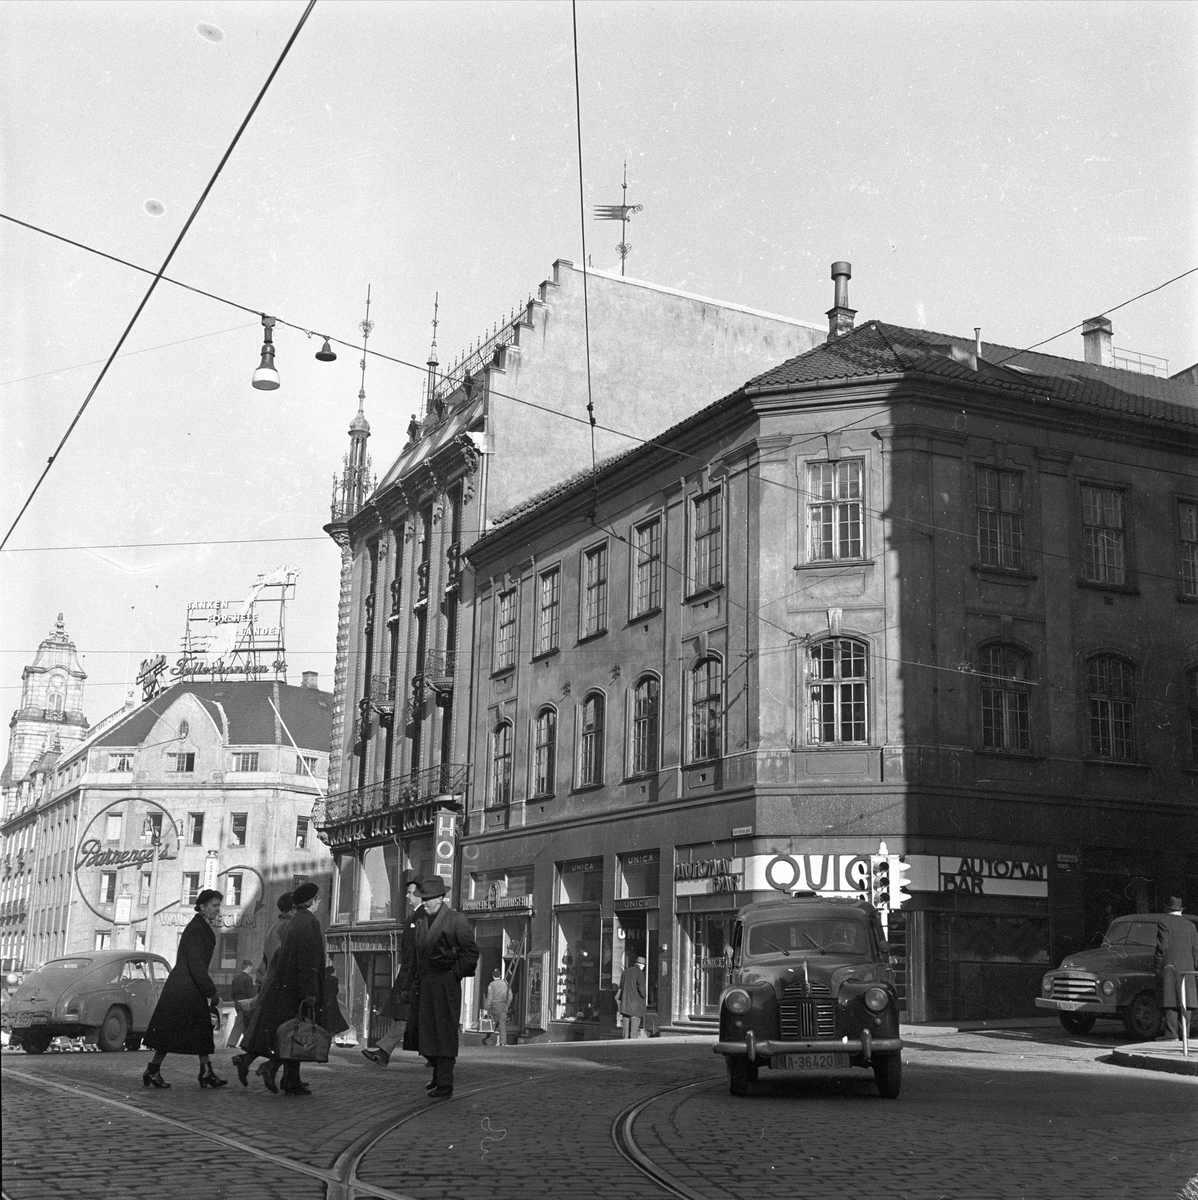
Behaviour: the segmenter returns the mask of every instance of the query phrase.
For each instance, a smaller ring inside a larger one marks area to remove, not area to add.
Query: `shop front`
[[[501,970],[511,992],[508,1021],[509,1038],[536,1036],[544,1032],[543,1001],[543,960],[532,952],[532,922],[534,914],[533,866],[471,871],[462,886],[467,897],[460,901],[460,909],[472,922],[480,953],[476,975],[464,992],[467,1027],[479,1027],[485,995],[496,969]]]
[[[554,928],[552,954],[554,985],[551,1021],[560,1025],[567,1024],[571,1028],[558,1031],[560,1036],[571,1039],[600,1036],[600,1024],[605,1012],[610,1016],[610,987],[601,990],[602,903],[604,858],[598,857],[565,861],[558,864],[553,915]],[[608,993],[604,1003],[602,990]]]

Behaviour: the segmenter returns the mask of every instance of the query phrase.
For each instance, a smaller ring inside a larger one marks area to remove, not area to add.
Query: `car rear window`
[[[1108,932],[1107,941],[1112,944],[1124,944],[1155,947],[1157,934],[1157,921],[1130,921],[1113,924]]]
[[[764,923],[752,926],[748,929],[748,954],[755,956],[765,956],[781,953],[833,954],[863,956],[869,954],[869,942],[865,922],[848,919],[838,918],[819,920],[787,920]]]
[[[66,958],[49,962],[39,969],[40,971],[73,970],[80,970],[89,967],[92,963],[91,958]]]

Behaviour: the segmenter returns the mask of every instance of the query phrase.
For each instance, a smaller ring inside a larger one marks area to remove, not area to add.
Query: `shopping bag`
[[[275,1046],[277,1057],[284,1060],[324,1063],[328,1061],[331,1037],[329,1032],[313,1020],[303,1015],[301,1010],[301,1015],[279,1025],[276,1032]]]

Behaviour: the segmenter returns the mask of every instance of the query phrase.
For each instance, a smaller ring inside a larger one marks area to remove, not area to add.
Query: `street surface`
[[[217,1092],[199,1090],[194,1059],[168,1058],[163,1069],[171,1091],[143,1090],[139,1079],[149,1054],[63,1052],[32,1056],[6,1048],[0,1058],[3,1124],[3,1191],[8,1200],[261,1197],[270,1200],[474,1200],[530,1198],[650,1200],[670,1195],[696,1200],[852,1195],[887,1200],[1149,1200],[1198,1199],[1198,1079],[1122,1068],[1103,1061],[1124,1037],[1115,1025],[1080,1039],[1046,1027],[956,1033],[909,1031],[901,1098],[882,1101],[865,1071],[848,1080],[802,1081],[765,1072],[749,1097],[732,1098],[708,1038],[463,1049],[452,1101],[430,1104],[423,1095],[429,1072],[415,1055],[401,1055],[385,1070],[369,1065],[356,1050],[336,1049],[328,1065],[303,1067],[315,1094],[310,1099],[268,1095],[255,1075],[248,1090],[239,1087],[227,1051],[219,1051],[213,1064],[232,1084]]]

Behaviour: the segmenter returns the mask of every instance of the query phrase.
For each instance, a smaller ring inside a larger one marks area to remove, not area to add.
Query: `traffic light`
[[[907,901],[911,899],[911,895],[907,889],[910,882],[911,865],[897,855],[889,855],[889,875],[891,882],[891,905],[892,909],[898,909]]]
[[[871,873],[871,889],[870,900],[874,907],[884,912],[891,908],[890,864],[893,856],[889,856],[885,854],[870,855]]]

